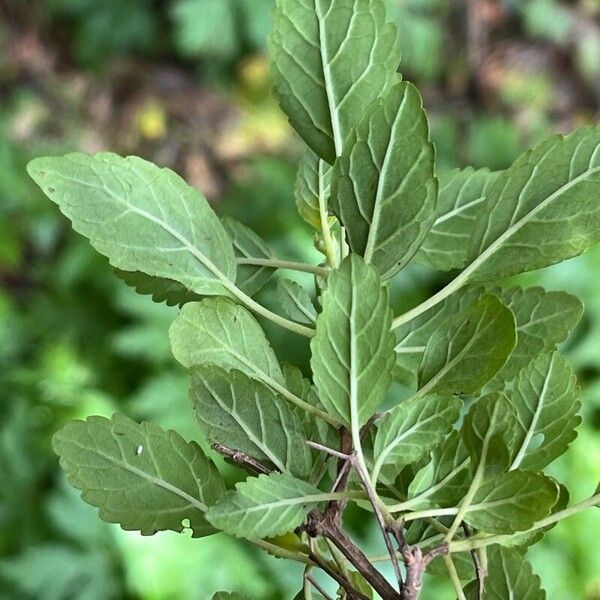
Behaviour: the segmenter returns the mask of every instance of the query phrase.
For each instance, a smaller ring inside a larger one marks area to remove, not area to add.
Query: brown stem
[[[342,530],[332,520],[330,515],[314,510],[309,517],[307,528],[308,533],[313,537],[322,535],[330,540],[340,551],[345,557],[377,592],[383,600],[400,600],[400,596],[383,576],[373,565],[366,556]]]
[[[484,596],[485,583],[485,579],[487,574],[481,563],[480,557],[477,549],[473,549],[470,553],[473,561],[478,587],[478,596],[479,600],[481,600]],[[466,523],[463,523],[462,526],[466,538],[470,537],[472,533],[469,527]]]
[[[309,558],[326,573],[335,580],[338,584],[344,588],[348,596],[349,600],[369,600],[369,598],[354,588],[348,579],[334,569],[314,551],[314,541],[311,539],[311,549],[309,553]]]
[[[255,474],[269,474],[272,472],[259,462],[245,453],[237,450],[235,450],[218,443],[213,443],[211,448],[224,457],[229,459],[241,467]]]

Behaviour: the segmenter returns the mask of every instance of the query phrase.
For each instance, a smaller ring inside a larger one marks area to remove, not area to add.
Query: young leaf
[[[451,430],[459,416],[462,404],[458,398],[445,396],[430,395],[410,398],[385,414],[381,419],[376,422],[376,433],[374,442],[375,474],[382,465],[391,464],[399,471],[405,466],[416,462],[441,442]]]
[[[395,86],[388,94],[372,106],[348,138],[343,154],[336,162],[333,172],[331,205],[346,230],[351,249],[377,268],[384,278],[389,278],[406,265],[418,249],[433,222],[437,191],[437,181],[434,176],[434,150],[429,138],[428,126],[420,95],[412,84],[404,82]]]
[[[469,453],[460,432],[454,431],[442,443],[437,445],[433,451],[430,463],[418,472],[409,488],[409,499],[418,499],[418,503],[413,503],[414,508],[426,508],[440,506],[452,506],[457,504],[464,496],[469,486],[469,472],[470,460]]]
[[[491,546],[487,551],[487,575],[485,581],[485,590],[482,599],[479,594],[477,581],[473,581],[466,586],[465,593],[467,600],[503,600],[511,598],[522,600],[546,600],[546,594],[541,588],[540,578],[533,574],[531,566],[519,551],[498,546]]]
[[[256,320],[246,309],[223,298],[208,298],[199,303],[191,303],[184,306],[172,324],[169,332],[173,354],[182,365],[188,368],[199,365],[208,364],[219,366],[228,369],[237,369],[245,373],[250,377],[266,382],[273,381],[280,384],[284,383],[283,375],[276,357],[262,329]]]
[[[72,485],[81,490],[83,500],[100,509],[99,516],[106,521],[120,524],[124,530],[138,530],[145,536],[164,530],[183,531],[183,521],[188,520],[195,536],[211,535],[215,531],[203,516],[207,507],[219,500],[225,492],[225,486],[215,466],[194,442],[189,443],[173,431],[165,431],[155,424],[146,422],[139,424],[121,415],[114,415],[111,420],[101,417],[90,417],[85,421],[71,421],[55,434],[52,445]]]
[[[89,238],[93,247],[108,258],[113,266],[124,271],[140,271],[154,277],[175,280],[189,290],[200,295],[227,295],[236,277],[236,264],[231,242],[221,223],[200,192],[186,184],[181,178],[169,169],[162,169],[137,157],[124,158],[110,153],[101,153],[91,156],[74,152],[63,157],[36,158],[28,164],[28,172],[50,199],[59,205],[61,211],[71,220],[76,231]]]
[[[344,260],[339,268],[331,273],[323,299],[323,312],[317,317],[316,334],[311,341],[312,360],[311,364],[320,400],[329,412],[337,416],[348,425],[362,425],[370,418],[381,401],[389,386],[394,360],[394,336],[390,330],[392,313],[388,303],[389,295],[387,286],[383,285],[376,270],[354,254]]]
[[[232,242],[236,257],[243,259],[255,258],[260,259],[274,259],[275,255],[268,245],[254,231],[230,217],[225,217],[222,222]],[[270,267],[250,265],[238,265],[237,270],[236,283],[237,287],[250,296],[259,291],[269,280],[276,270]]]
[[[274,16],[274,30],[270,39],[270,50],[274,66],[276,91],[282,107],[294,128],[313,151],[331,165],[342,152],[349,131],[362,116],[366,108],[397,79],[396,70],[400,60],[395,46],[397,35],[395,26],[385,22],[385,8],[382,0],[277,0]]]
[[[302,218],[318,232],[322,231],[324,222],[335,218],[329,216],[328,204],[330,195],[331,171],[331,166],[307,148],[300,162],[295,188],[295,195],[298,211]]]
[[[491,393],[481,398],[473,404],[465,418],[461,432],[474,466],[483,462],[486,474],[505,471],[509,466],[516,446],[517,429],[518,425],[516,412],[503,393]]]
[[[518,415],[519,430],[517,441],[518,451],[512,464],[512,468],[520,467],[526,469],[541,470],[564,452],[577,435],[575,430],[581,421],[578,412],[581,405],[577,399],[578,389],[575,376],[566,360],[556,353],[541,356],[529,366],[522,370],[508,395],[509,401]]]
[[[528,471],[514,470],[507,473],[502,473],[484,482],[478,489],[464,519],[469,524],[476,529],[490,533],[501,534],[527,530],[537,521],[544,518],[550,514],[559,497],[559,487],[553,480],[541,474]]]
[[[315,323],[317,314],[311,299],[308,293],[301,285],[294,281],[287,279],[279,279],[277,282],[277,287],[280,304],[285,313],[294,321],[311,325]]]
[[[301,478],[307,478],[311,468],[311,457],[301,421],[285,400],[277,396],[263,383],[251,379],[242,372],[234,370],[227,371],[215,366],[203,366],[192,369],[190,394],[198,424],[209,442],[222,444],[226,447],[244,452],[262,463]]]
[[[516,328],[514,316],[509,308],[494,296],[486,295],[468,310],[454,317],[433,332],[426,345],[419,371],[419,387],[422,394],[431,392],[464,394],[478,391],[503,366],[514,347],[516,342]]]
[[[286,474],[276,474],[268,476],[262,475],[256,478],[250,478],[236,485],[236,490],[228,493],[218,504],[212,506],[207,513],[207,519],[216,527],[231,535],[252,539],[278,536],[291,532],[301,524],[311,510],[327,497],[319,489],[303,481]]]
[[[435,220],[414,260],[443,271],[465,267],[468,261],[468,249],[470,233],[477,216],[482,209],[486,197],[499,174],[485,169],[475,170],[471,167],[462,170],[458,169],[439,175],[439,189]]]
[[[173,306],[177,305],[182,306],[187,303],[200,301],[204,296],[194,293],[182,284],[167,278],[154,277],[140,271],[125,271],[118,269],[114,269],[115,274],[128,286],[134,288],[137,293],[143,295],[150,295],[153,301],[159,303],[165,302],[169,306]]]
[[[501,174],[490,192],[484,208],[473,228],[470,241],[470,254],[469,279],[477,281],[489,281],[544,267],[578,255],[600,240],[600,204],[595,200],[600,192],[600,127],[589,127],[580,129],[565,137],[556,135],[523,155],[506,171]]]

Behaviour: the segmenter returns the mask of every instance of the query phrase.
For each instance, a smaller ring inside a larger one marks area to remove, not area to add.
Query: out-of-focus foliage
[[[5,0],[0,3],[0,599],[207,599],[224,588],[264,600],[293,598],[294,575],[241,542],[221,536],[200,540],[168,533],[146,539],[105,524],[65,486],[50,447],[50,436],[68,419],[116,412],[153,420],[191,439],[201,439],[193,418],[184,375],[169,354],[167,330],[177,311],[135,294],[114,276],[108,264],[74,233],[30,183],[23,166],[35,155],[105,149],[138,155],[173,168],[215,202],[219,211],[248,223],[281,256],[307,261],[315,256],[293,256],[293,248],[310,248],[310,229],[296,216],[293,189],[299,147],[269,93],[271,84],[264,52],[274,0]],[[388,0],[390,14],[399,26],[404,77],[420,85],[430,115],[439,170],[464,165],[503,170],[520,151],[555,130],[566,131],[600,118],[600,5],[592,0],[531,0],[526,2],[430,0]],[[557,477],[568,484],[576,501],[590,494],[600,472],[600,250],[518,280],[520,284],[574,291],[585,303],[585,317],[566,349],[581,382],[584,422],[570,452],[552,466]],[[559,525],[530,553],[535,569],[560,600],[600,599],[600,557],[586,550],[590,533],[600,527],[598,511],[589,511]],[[413,304],[444,283],[423,266],[405,269],[393,292],[399,308]],[[306,365],[307,345],[267,326],[279,359]],[[374,554],[383,551],[357,517],[354,530]],[[452,598],[448,589],[440,585],[425,600]],[[276,297],[276,286],[269,284],[259,292],[262,302]],[[231,482],[240,476],[233,466],[227,471]]]

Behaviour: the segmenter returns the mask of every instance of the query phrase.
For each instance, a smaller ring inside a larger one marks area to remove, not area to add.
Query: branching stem
[[[270,267],[270,268],[290,270],[308,273],[325,277],[329,276],[330,269],[326,267],[317,266],[306,263],[275,259],[264,259],[251,257],[253,258],[237,258],[235,262],[239,265],[246,265]]]

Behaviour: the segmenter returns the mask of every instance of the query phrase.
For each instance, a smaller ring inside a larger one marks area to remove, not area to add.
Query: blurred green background
[[[199,540],[168,533],[145,539],[105,523],[66,486],[50,447],[51,434],[69,419],[120,411],[139,419],[153,419],[189,438],[198,438],[187,399],[186,376],[170,356],[167,331],[175,310],[136,295],[112,275],[109,265],[88,246],[29,181],[23,168],[30,157],[79,149],[90,153],[104,149],[139,155],[174,169],[207,195],[219,213],[234,215],[261,234],[282,257],[318,261],[309,230],[296,214],[293,191],[296,164],[302,149],[273,100],[265,49],[273,0],[0,0],[0,600],[209,599],[217,589],[237,590],[259,600],[289,599],[299,590],[299,568],[264,555],[244,543],[221,536]],[[554,131],[566,131],[600,119],[600,0],[388,0],[390,17],[399,25],[404,76],[420,86],[430,115],[440,169],[469,164],[502,170],[524,149]],[[600,253],[599,249],[562,265],[520,278],[523,283],[576,292],[586,303],[586,318],[563,349],[575,364],[582,387],[585,422],[569,453],[552,467],[552,473],[568,485],[576,501],[591,493],[600,477]],[[554,600],[600,600],[600,510],[562,522],[529,555]],[[410,266],[394,282],[399,311],[442,286],[444,276]],[[266,327],[280,357],[306,367],[308,349],[303,341]],[[354,533],[367,548],[378,549],[377,532],[355,522]],[[453,598],[443,583],[434,579],[423,600]],[[269,305],[273,292],[267,286],[260,299]],[[230,467],[224,467],[230,482],[241,475]]]

